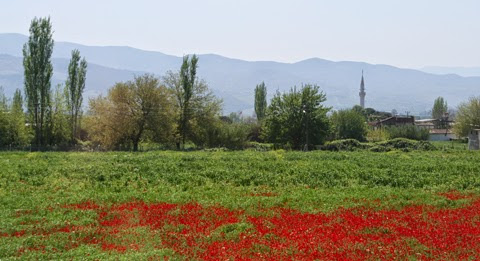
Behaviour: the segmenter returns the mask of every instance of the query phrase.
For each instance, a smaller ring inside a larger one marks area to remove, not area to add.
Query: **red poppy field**
[[[41,184],[33,177],[17,181],[5,179],[4,184],[16,185],[15,194],[3,194],[2,219],[0,223],[0,257],[8,259],[46,259],[69,258],[96,259],[205,260],[474,260],[480,259],[480,194],[475,190],[445,189],[431,190],[425,189],[380,187],[320,188],[307,184],[277,188],[263,184],[256,186],[234,186],[230,184],[205,184],[201,186],[182,187],[167,185],[141,186],[140,178],[134,183],[118,183],[129,190],[115,192],[114,182],[100,188],[98,180],[87,182],[77,174],[59,181],[57,177]],[[60,162],[63,156],[53,155],[47,162]],[[136,159],[123,165],[127,169],[136,164]],[[56,174],[59,167],[51,167],[50,171]],[[354,154],[344,154],[350,157],[361,157]],[[335,158],[342,154],[327,154]],[[409,154],[399,154],[394,157],[404,157]],[[41,166],[43,159],[35,158]],[[168,156],[166,160],[179,160]]]
[[[459,208],[443,209],[420,205],[413,205],[397,210],[374,209],[375,201],[370,207],[342,208],[330,213],[303,213],[299,211],[281,207],[266,209],[258,209],[256,215],[249,215],[240,210],[232,210],[217,206],[205,207],[197,203],[180,204],[158,203],[148,204],[138,201],[102,206],[89,202],[63,206],[66,211],[91,211],[96,213],[97,221],[81,226],[70,225],[55,227],[48,229],[35,228],[7,233],[2,233],[2,237],[25,237],[32,236],[47,238],[60,233],[65,235],[68,240],[62,249],[77,248],[83,244],[96,246],[104,251],[122,253],[130,251],[140,251],[144,248],[172,249],[175,253],[188,259],[217,260],[233,259],[238,260],[260,259],[265,260],[347,260],[400,259],[413,258],[423,260],[475,260],[480,258],[480,198],[455,192],[440,195],[452,200],[468,199],[468,203]],[[27,252],[53,252],[61,250],[41,244],[18,249],[18,257]],[[18,212],[19,217],[32,214]]]

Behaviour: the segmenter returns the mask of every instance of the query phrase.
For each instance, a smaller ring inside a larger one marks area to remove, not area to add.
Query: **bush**
[[[366,141],[367,127],[364,115],[357,111],[352,109],[353,110],[343,110],[337,111],[332,114],[331,119],[334,129],[333,127],[334,134],[336,139],[355,139],[361,141]]]
[[[237,150],[246,148],[250,127],[247,123],[230,123],[221,121],[217,121],[215,125],[210,126],[207,134],[207,138],[204,146],[208,148],[226,148],[232,150]]]
[[[385,128],[386,132],[387,132],[390,139],[403,138],[414,140],[428,140],[429,138],[429,130],[424,128],[420,128],[416,126],[412,125],[404,125],[406,126],[390,127]]]
[[[388,132],[383,128],[378,128],[380,129],[370,130],[368,131],[367,136],[367,140],[370,142],[377,142],[384,141],[389,139]]]
[[[353,151],[361,149],[365,149],[369,147],[368,145],[359,142],[358,140],[354,139],[345,139],[343,140],[338,140],[326,143],[323,147],[322,145],[322,150],[335,151]]]
[[[418,141],[402,138],[397,138],[391,140],[369,144],[359,142],[358,140],[352,139],[338,140],[327,143],[319,148],[323,150],[334,151],[350,151],[365,150],[367,149],[374,152],[388,152],[394,150],[400,150],[406,152],[415,150],[426,151],[431,151],[436,150],[436,147],[428,141]]]
[[[252,142],[248,142],[247,147],[247,148],[252,149],[256,151],[267,151],[274,150],[274,145],[270,143],[266,143]]]
[[[388,152],[392,150],[390,147],[383,146],[377,145],[374,146],[369,149],[369,150],[373,152]]]
[[[389,151],[395,149],[405,151],[407,152],[413,150],[429,151],[436,150],[436,148],[434,145],[427,141],[418,141],[402,138],[398,138],[394,139],[382,142],[379,143],[375,146],[370,149],[371,151],[382,152]]]

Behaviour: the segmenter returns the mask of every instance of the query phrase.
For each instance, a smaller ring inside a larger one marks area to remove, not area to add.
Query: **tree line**
[[[138,151],[141,144],[153,145],[168,149],[210,148],[225,147],[231,149],[243,149],[251,142],[270,143],[283,148],[310,150],[328,140],[343,139],[355,139],[365,142],[370,134],[367,123],[392,114],[359,107],[335,111],[325,105],[326,95],[317,85],[307,84],[292,88],[287,92],[276,92],[268,103],[267,87],[263,81],[254,88],[254,117],[245,117],[239,113],[232,113],[226,117],[222,115],[223,101],[214,95],[205,81],[197,76],[199,59],[196,55],[184,56],[182,64],[178,71],[170,71],[160,78],[150,74],[136,76],[130,81],[115,83],[105,96],[100,95],[89,100],[87,110],[83,111],[83,95],[86,85],[88,64],[77,49],[72,51],[66,82],[51,89],[53,70],[51,60],[54,44],[51,18],[36,18],[31,21],[28,42],[23,46],[24,90],[16,90],[12,99],[8,99],[0,87],[0,147],[20,147],[29,145],[36,149],[81,147],[85,148],[110,150],[121,149]],[[473,98],[459,106],[456,129],[463,135],[470,129],[480,125],[480,98]],[[431,116],[441,118],[447,110],[447,103],[440,96],[434,103]],[[401,136],[412,130],[395,130],[391,135]]]

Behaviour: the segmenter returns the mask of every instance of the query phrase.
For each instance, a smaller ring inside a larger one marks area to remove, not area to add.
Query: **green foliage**
[[[369,114],[367,113],[367,109],[362,108],[360,105],[354,105],[351,110],[361,115],[362,115],[366,120]]]
[[[411,140],[403,138],[398,138],[390,140],[374,143],[362,143],[357,140],[353,139],[338,140],[330,142],[327,142],[324,146],[320,146],[322,150],[335,151],[348,151],[369,150],[375,152],[386,152],[394,150],[400,150],[405,152],[414,151],[433,151],[438,149],[434,145],[427,141],[421,141]]]
[[[403,138],[415,140],[428,140],[429,138],[429,130],[425,128],[421,128],[414,125],[406,125],[402,126],[396,126],[386,127],[385,129],[388,134],[388,137],[391,139],[399,138]]]
[[[323,150],[334,151],[352,151],[364,149],[368,148],[369,146],[365,144],[360,143],[358,140],[354,139],[345,139],[343,140],[336,140],[331,142],[327,142],[322,148]]]
[[[31,136],[27,127],[26,128],[25,114],[23,110],[23,101],[21,91],[17,89],[15,92],[12,102],[10,103],[4,94],[1,86],[0,89],[0,147],[9,148],[18,148],[27,145],[31,140]]]
[[[234,150],[243,149],[246,147],[248,139],[250,128],[249,124],[241,122],[235,122],[231,123],[223,121],[218,120],[216,123],[215,129],[210,137],[207,142],[206,146],[211,148],[216,147],[220,147]]]
[[[181,137],[182,143],[182,147],[185,148],[185,142],[190,130],[190,121],[192,113],[192,109],[190,104],[192,98],[194,94],[194,87],[196,78],[196,74],[198,59],[195,54],[189,61],[189,55],[184,56],[182,65],[180,71],[180,79],[181,93],[179,101],[179,105],[181,109],[181,113],[179,125],[179,132]]]
[[[217,186],[227,189],[238,188],[240,193],[264,186],[275,190],[282,194],[290,194],[289,188],[297,186],[316,188],[378,188],[387,189],[391,187],[436,189],[451,190],[480,189],[478,174],[480,170],[480,161],[476,161],[478,153],[463,151],[447,153],[440,151],[413,151],[409,153],[375,153],[367,151],[342,152],[314,151],[309,153],[277,151],[258,152],[252,151],[224,152],[165,152],[128,153],[122,152],[86,153],[2,153],[0,164],[1,195],[15,196],[16,190],[32,193],[59,189],[58,194],[68,196],[60,199],[60,203],[73,200],[102,199],[130,200],[134,196],[160,201],[166,198],[189,201],[198,196],[198,201],[209,199],[209,195],[197,195],[194,191],[211,188]],[[389,143],[394,148],[412,148],[410,141],[396,140]],[[188,190],[182,195],[176,195],[172,192],[175,188]],[[39,200],[39,198],[22,196],[26,200]],[[151,198],[146,195],[144,189],[151,193]],[[223,198],[214,198],[223,203]],[[3,203],[9,199],[2,197]],[[258,204],[256,200],[250,204]]]
[[[108,149],[119,148],[130,148],[137,152],[139,144],[142,140],[149,140],[159,142],[169,143],[173,136],[174,107],[172,93],[165,87],[160,85],[159,80],[151,75],[148,74],[136,77],[133,81],[118,83],[110,89],[107,97],[100,96],[95,99],[90,100],[90,108],[88,122],[89,133],[92,141],[103,146]]]
[[[448,110],[447,100],[446,102],[443,97],[439,97],[435,99],[434,104],[432,110],[432,118],[435,119],[441,119]]]
[[[248,142],[247,147],[248,149],[252,149],[256,151],[269,151],[274,150],[274,144],[268,143],[261,143],[253,141],[252,142]]]
[[[213,95],[213,94],[204,80],[196,80],[193,86],[192,93],[188,107],[188,122],[184,125],[188,127],[188,135],[185,142],[189,141],[200,147],[208,146],[216,137],[212,137],[217,133],[217,122],[221,111],[222,101]],[[177,132],[175,137],[175,141],[178,149],[183,141],[181,123],[182,125],[182,114],[184,111],[184,90],[182,87],[182,81],[179,73],[167,72],[163,79],[163,81],[167,88],[173,93],[175,102],[173,116],[175,117],[177,124]]]
[[[84,57],[81,61],[81,59],[79,50],[72,50],[72,56],[68,68],[68,77],[66,83],[66,100],[68,112],[70,113],[70,120],[71,142],[75,144],[75,139],[77,138],[79,125],[80,125],[81,110],[83,99],[83,93],[85,88],[87,67],[87,63]]]
[[[262,121],[265,117],[265,115],[267,107],[267,89],[264,82],[263,82],[255,87],[255,98],[254,107],[256,115],[258,121]]]
[[[339,208],[371,207],[384,209],[388,211],[414,205],[423,205],[427,208],[457,208],[469,200],[450,200],[436,193],[457,190],[466,195],[480,193],[480,167],[479,154],[471,151],[428,151],[376,153],[367,151],[341,152],[314,151],[309,153],[277,151],[258,152],[252,151],[237,151],[233,152],[213,151],[178,152],[167,151],[139,153],[116,152],[94,153],[0,153],[0,234],[0,259],[74,259],[88,255],[89,259],[130,259],[134,260],[157,259],[163,255],[182,260],[182,256],[169,249],[149,248],[148,244],[157,237],[148,237],[144,230],[135,228],[134,234],[145,239],[147,244],[138,251],[102,251],[102,247],[94,244],[83,244],[77,248],[64,247],[79,244],[84,237],[93,238],[98,235],[96,230],[88,230],[91,223],[98,222],[98,213],[89,209],[69,209],[68,204],[92,202],[102,206],[130,202],[163,203],[183,204],[197,202],[202,206],[224,207],[254,215],[270,215],[259,210],[278,207],[296,210],[306,213],[331,212]],[[232,240],[251,229],[246,219],[219,227],[211,235],[213,240],[220,236]],[[121,230],[108,239],[113,244],[137,243],[136,238],[127,238]],[[46,236],[43,232],[65,227],[79,228],[70,233],[56,233]],[[27,231],[23,237],[2,236],[21,230]],[[19,249],[32,248],[19,256]],[[38,251],[33,246],[46,246]],[[117,212],[111,212],[114,220]]]
[[[386,128],[379,128],[377,129],[372,129],[368,130],[367,135],[367,140],[370,142],[375,142],[384,141],[388,139],[389,138],[388,133],[385,129]]]
[[[8,108],[7,99],[5,95],[4,94],[3,89],[0,85],[0,146],[4,146],[8,144],[9,142],[8,137],[10,133],[9,124],[9,119]]]
[[[47,145],[47,141],[50,134],[50,98],[51,78],[53,74],[53,67],[51,62],[51,58],[54,42],[52,36],[53,33],[50,18],[34,18],[31,23],[30,28],[30,34],[28,42],[23,47],[23,58],[25,91],[27,103],[27,107],[30,118],[29,119],[35,131],[35,143],[38,147]]]
[[[302,149],[307,143],[310,145],[318,145],[323,144],[330,130],[330,123],[326,115],[330,108],[325,107],[322,103],[326,101],[326,97],[317,85],[305,85],[299,90],[292,88],[289,93],[280,94],[278,92],[271,101],[267,111],[264,123],[264,136],[266,141],[273,143],[290,146],[294,149]]]
[[[352,109],[353,110],[344,110],[336,111],[332,114],[331,119],[333,126],[334,135],[336,139],[355,139],[361,141],[366,141],[367,127],[364,115],[356,110]]]
[[[480,96],[476,97],[472,97],[466,102],[461,103],[458,108],[456,116],[456,123],[454,127],[456,133],[461,137],[467,137],[469,132],[473,129],[480,129]]]
[[[386,141],[377,143],[376,145],[371,148],[372,151],[381,152],[389,151],[394,149],[401,150],[406,152],[414,150],[427,151],[433,151],[437,149],[434,145],[429,142],[425,141],[419,141],[411,140],[403,138],[397,138],[390,140]]]
[[[51,139],[50,144],[57,145],[57,146],[66,147],[70,140],[70,134],[71,134],[68,115],[67,103],[65,95],[66,90],[62,88],[61,84],[56,86],[55,92],[51,95],[53,96],[53,100],[51,108],[52,112],[52,122]]]

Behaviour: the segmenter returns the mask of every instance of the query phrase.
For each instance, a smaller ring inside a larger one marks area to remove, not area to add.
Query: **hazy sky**
[[[458,66],[480,66],[480,0],[267,0],[173,0],[167,1],[155,0],[28,0],[0,0],[0,33],[12,32],[27,34],[30,21],[34,16],[51,16],[55,32],[54,37],[57,41],[67,41],[90,45],[124,45],[176,55],[191,53],[214,53],[229,57],[250,60],[269,60],[293,62],[312,57],[316,57],[338,61],[343,60],[361,61],[416,68],[429,65]]]

